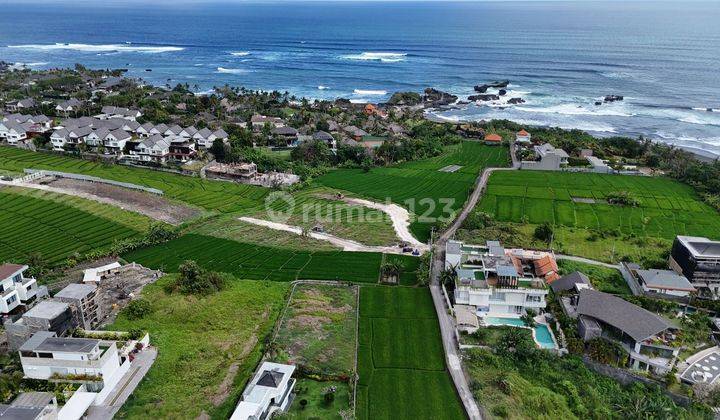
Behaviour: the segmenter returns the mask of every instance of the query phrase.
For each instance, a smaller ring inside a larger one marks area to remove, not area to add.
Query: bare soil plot
[[[113,204],[124,209],[147,215],[157,220],[172,224],[176,226],[201,214],[200,210],[172,202],[163,197],[111,185],[63,178],[54,178],[44,184],[59,192]]]

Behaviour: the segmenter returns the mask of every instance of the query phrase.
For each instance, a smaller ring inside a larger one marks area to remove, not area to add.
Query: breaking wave
[[[372,61],[377,61],[390,63],[391,62],[399,62],[404,61],[407,55],[406,53],[382,52],[363,52],[360,54],[356,54],[346,55],[342,57],[349,60]]]
[[[249,72],[248,70],[244,69],[237,69],[231,68],[217,67],[217,71],[218,73],[231,74],[245,74]]]
[[[239,51],[237,52],[231,52],[230,54],[233,56],[241,56],[239,57],[247,56],[251,54],[249,51]]]
[[[53,44],[36,44],[14,45],[8,45],[8,48],[26,49],[46,51],[65,50],[100,53],[103,52],[126,52],[149,53],[161,53],[182,51],[185,48],[172,46],[136,46],[125,44],[92,44],[70,43],[57,43]]]
[[[354,89],[353,94],[356,95],[364,95],[377,96],[386,95],[388,91],[384,90],[370,90]]]

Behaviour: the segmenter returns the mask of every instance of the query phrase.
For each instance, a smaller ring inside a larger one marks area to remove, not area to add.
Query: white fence
[[[26,179],[35,176],[36,178],[44,176],[53,176],[63,178],[79,180],[83,181],[101,183],[136,190],[143,191],[159,195],[164,195],[163,191],[155,188],[145,187],[140,185],[110,180],[92,176],[54,171],[31,169],[24,169],[25,173],[30,174],[20,179]],[[42,175],[35,175],[39,173]]]

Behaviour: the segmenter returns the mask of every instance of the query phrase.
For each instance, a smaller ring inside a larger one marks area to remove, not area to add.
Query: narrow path
[[[410,213],[404,208],[396,204],[384,204],[363,199],[346,197],[341,200],[347,203],[362,206],[381,211],[387,214],[391,219],[396,234],[400,240],[407,242],[413,247],[425,251],[429,250],[429,246],[417,240],[409,230],[410,222]]]
[[[448,369],[454,382],[457,392],[463,404],[468,417],[473,420],[482,419],[480,409],[469,386],[467,377],[463,369],[459,352],[459,343],[455,334],[455,321],[448,308],[439,281],[440,274],[444,268],[445,248],[446,243],[455,233],[476,205],[485,189],[490,176],[495,171],[514,170],[519,169],[520,165],[515,158],[514,145],[510,144],[510,151],[512,162],[512,168],[486,168],[477,179],[474,190],[466,202],[462,210],[449,228],[440,234],[434,244],[433,258],[431,264],[431,280],[430,289],[436,311],[438,316]]]
[[[612,264],[590,259],[582,257],[567,255],[559,254],[555,254],[555,258],[559,260],[568,260],[593,265],[600,266],[613,269],[620,269],[620,264]]]
[[[317,232],[309,232],[308,236],[314,239],[326,241],[341,248],[345,251],[354,252],[376,252],[403,255],[410,255],[407,253],[403,253],[401,248],[397,247],[371,246],[347,239],[338,237],[330,234]],[[276,230],[292,233],[298,235],[302,235],[303,231],[301,227],[249,217],[239,217],[238,220],[256,225],[265,227]],[[416,247],[421,254],[429,250],[427,245],[421,244],[423,247]]]

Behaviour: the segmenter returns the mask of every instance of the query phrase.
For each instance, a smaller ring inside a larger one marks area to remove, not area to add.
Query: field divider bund
[[[164,191],[155,188],[145,187],[140,185],[111,180],[92,176],[55,171],[32,169],[24,169],[24,173],[31,174],[41,173],[44,176],[54,176],[60,178],[64,178],[99,183],[111,185],[125,188],[147,192],[158,195],[164,195]]]

